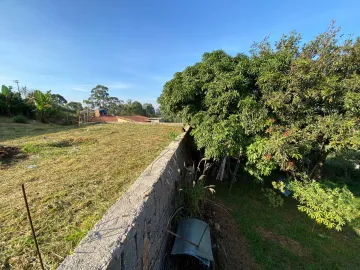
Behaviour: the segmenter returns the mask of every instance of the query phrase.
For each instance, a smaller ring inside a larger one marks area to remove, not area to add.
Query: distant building
[[[95,111],[95,115],[96,117],[105,116],[107,115],[107,110],[104,108],[99,108],[101,109],[96,109]]]
[[[152,117],[148,118],[149,120],[149,122],[156,123],[164,122],[164,119],[160,117]]]

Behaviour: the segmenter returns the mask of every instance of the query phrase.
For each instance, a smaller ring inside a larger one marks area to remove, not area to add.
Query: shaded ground
[[[19,124],[0,123],[6,130],[1,129],[0,143],[4,147],[3,156],[14,156],[26,154],[29,158],[19,160],[0,170],[0,268],[23,269],[35,269],[39,266],[27,218],[21,191],[21,184],[25,183],[30,209],[46,269],[54,269],[74,248],[81,239],[93,225],[133,182],[173,139],[173,133],[181,134],[181,128],[177,127],[125,124],[101,124],[77,128],[44,125],[36,123],[23,125]]]
[[[5,140],[17,139],[17,138],[33,136],[44,135],[50,133],[54,133],[73,129],[73,126],[62,126],[51,124],[44,124],[30,119],[28,124],[16,123],[11,122],[10,118],[6,117],[0,116],[0,145]]]
[[[284,207],[274,208],[270,206],[268,201],[261,192],[261,185],[240,180],[241,183],[234,185],[230,192],[227,183],[216,183],[217,197],[222,199],[226,206],[234,210],[229,212],[236,224],[237,231],[246,238],[251,256],[261,269],[359,269],[360,263],[360,238],[358,234],[360,222],[356,220],[339,232],[327,229],[321,225],[314,225],[314,221],[309,218],[303,213],[298,211],[294,200],[290,198],[285,198]],[[226,241],[232,241],[235,234],[232,229],[227,228],[224,232]],[[359,195],[360,186],[355,184],[351,188],[355,196]],[[237,250],[236,245],[245,245],[240,242],[228,245],[231,253],[233,249]],[[356,197],[357,202],[360,202],[360,197]]]
[[[224,205],[221,200],[212,198],[211,200],[207,199],[201,209],[201,217],[196,217],[208,223],[209,225],[211,236],[212,248],[214,259],[209,268],[213,270],[220,270],[255,269],[259,269],[258,265],[254,261],[250,252],[248,242],[238,229],[237,225],[230,213],[231,209]],[[170,255],[175,239],[176,238],[172,237],[167,248],[168,252],[166,261],[165,261],[162,269],[171,270],[182,270],[186,269],[197,270],[210,269],[196,258],[188,255]],[[176,232],[176,225],[172,230]]]
[[[290,251],[294,254],[300,257],[309,256],[310,252],[306,249],[297,241],[285,236],[279,235],[271,231],[265,229],[261,227],[260,227],[256,229],[258,230],[257,231],[260,235],[262,239],[272,241],[276,244],[279,244],[281,247]]]
[[[10,166],[15,163],[24,159],[27,158],[28,155],[27,155],[21,151],[18,147],[6,146],[4,146],[0,145],[0,169],[5,169],[5,168]]]
[[[227,207],[219,199],[215,201],[207,200],[204,209],[204,214],[207,221],[211,226],[213,250],[214,253],[215,265],[214,269],[259,269],[252,257],[251,253],[250,253],[247,239],[241,234],[236,223],[229,212],[233,211]]]

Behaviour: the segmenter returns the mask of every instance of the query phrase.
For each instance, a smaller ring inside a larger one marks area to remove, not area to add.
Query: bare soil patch
[[[24,159],[27,158],[27,155],[22,152],[18,147],[10,146],[4,146],[0,145],[0,169],[2,169],[10,166],[15,163]]]
[[[249,250],[249,246],[247,240],[240,232],[236,223],[230,214],[231,210],[224,205],[221,200],[217,199],[218,200],[207,200],[204,206],[204,216],[211,227],[213,250],[215,262],[215,266],[214,269],[259,269],[258,265],[254,261]]]

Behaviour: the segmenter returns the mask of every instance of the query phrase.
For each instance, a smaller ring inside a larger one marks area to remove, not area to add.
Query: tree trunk
[[[42,111],[40,111],[40,119],[42,123],[46,123],[44,121],[44,112]]]
[[[322,174],[323,168],[323,166],[328,155],[328,153],[326,152],[322,154],[315,165],[310,174],[310,178],[315,179],[320,179]]]

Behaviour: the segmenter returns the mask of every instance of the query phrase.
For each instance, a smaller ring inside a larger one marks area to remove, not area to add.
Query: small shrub
[[[299,201],[298,209],[302,212],[305,212],[309,217],[313,219],[319,224],[324,224],[329,229],[335,228],[337,231],[341,231],[346,222],[350,222],[355,219],[358,213],[354,200],[354,196],[346,187],[338,188],[331,188],[323,187],[317,182],[313,180],[312,181],[308,180],[300,181],[296,180],[291,183],[291,188],[294,193],[293,197]]]
[[[200,208],[202,204],[203,201],[210,195],[215,193],[215,190],[213,185],[207,186],[205,185],[205,181],[203,175],[196,181],[193,181],[191,184],[187,185],[183,185],[180,189],[180,197],[181,203],[184,207],[189,216],[199,216],[200,214]]]
[[[15,115],[17,116],[13,116],[11,119],[11,122],[16,123],[21,123],[25,124],[28,123],[28,119],[25,116],[21,115]]]
[[[175,140],[179,134],[178,133],[174,131],[170,131],[168,134],[168,135],[171,140]]]
[[[62,140],[48,143],[46,146],[51,147],[61,148],[65,147],[69,147],[74,145],[85,144],[85,145],[92,144],[97,142],[97,138],[79,137],[79,138],[75,138]]]
[[[272,189],[271,188],[267,188],[262,190],[264,195],[268,200],[271,207],[277,208],[278,207],[282,207],[284,203],[284,199]]]
[[[203,181],[199,181],[195,182],[195,181],[191,184],[187,186],[183,186],[181,189],[181,197],[183,201],[184,206],[190,216],[197,216],[200,212],[200,205],[203,199],[205,198],[206,194]]]
[[[66,139],[68,140],[64,140],[53,142],[48,143],[47,146],[52,147],[61,148],[65,147],[69,147],[73,145],[73,140],[71,139]]]
[[[23,146],[21,150],[22,150],[22,152],[29,154],[35,154],[40,152],[41,151],[41,147],[38,145],[31,144],[27,144]]]
[[[71,226],[72,231],[73,229],[72,233],[69,233],[65,238],[65,240],[71,243],[75,247],[86,234],[86,231],[80,229],[75,227]]]

